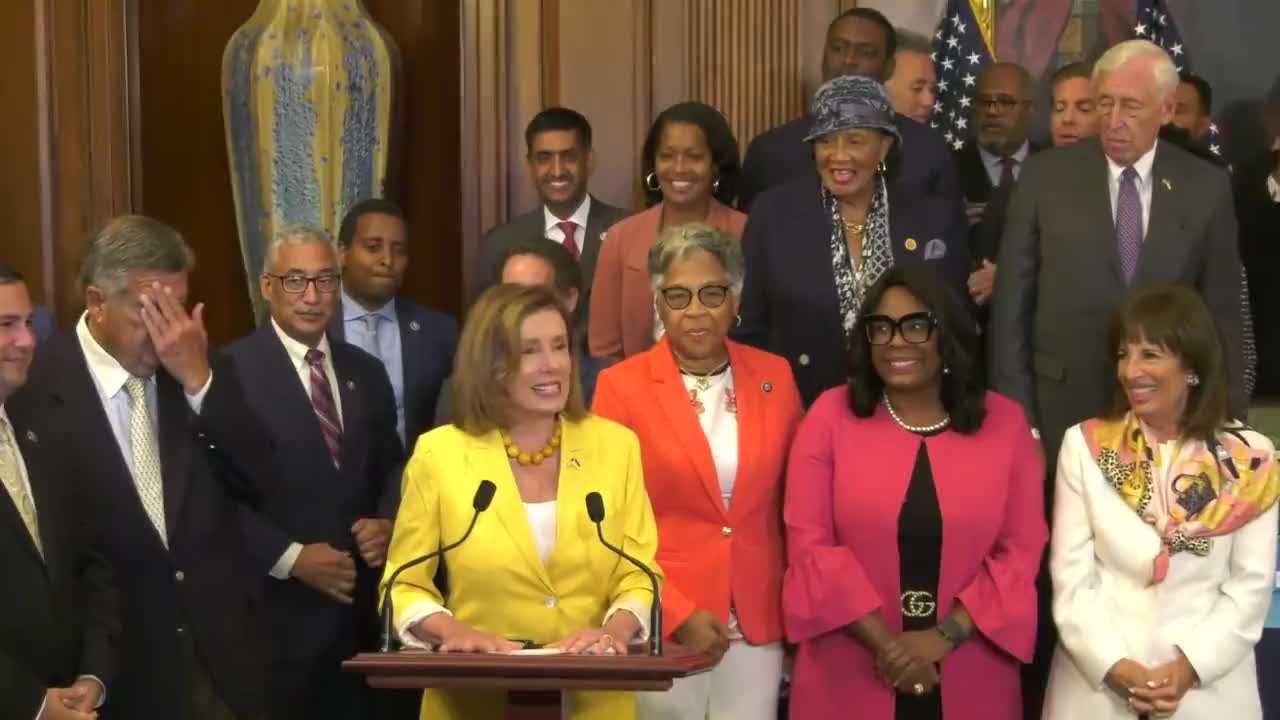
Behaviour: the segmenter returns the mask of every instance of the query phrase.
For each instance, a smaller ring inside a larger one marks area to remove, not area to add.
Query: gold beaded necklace
[[[524,466],[540,465],[545,460],[553,456],[561,443],[562,426],[558,421],[556,427],[546,445],[541,449],[532,453],[525,452],[516,444],[506,430],[499,429],[500,436],[503,442],[508,457],[516,461],[519,465]]]

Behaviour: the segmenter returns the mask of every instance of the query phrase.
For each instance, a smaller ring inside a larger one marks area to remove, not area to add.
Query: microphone
[[[585,499],[589,519],[595,524],[600,542],[607,548],[643,571],[651,583],[653,598],[650,613],[651,656],[662,656],[663,635],[662,626],[662,610],[657,576],[647,565],[606,540],[602,531],[602,523],[605,518],[605,509],[601,495],[597,492],[589,492]]]
[[[393,617],[392,592],[395,582],[401,573],[456,548],[466,541],[476,524],[479,515],[488,509],[496,491],[496,485],[488,480],[481,480],[473,498],[473,515],[465,531],[457,541],[439,548],[435,551],[413,559],[401,565],[390,575],[383,594],[381,646],[381,652],[390,652],[393,638]]]

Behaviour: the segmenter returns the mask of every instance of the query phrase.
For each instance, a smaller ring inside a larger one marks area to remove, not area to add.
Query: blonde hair
[[[1177,90],[1180,80],[1177,69],[1170,55],[1158,45],[1143,39],[1132,39],[1117,44],[1106,51],[1093,67],[1092,81],[1096,87],[1101,77],[1115,71],[1135,59],[1144,58],[1153,60],[1153,86],[1159,98],[1164,99],[1171,95]]]
[[[526,319],[536,313],[547,310],[555,310],[564,321],[570,346],[571,370],[569,393],[563,415],[574,421],[586,416],[578,374],[578,356],[572,333],[572,319],[567,309],[552,290],[546,287],[505,284],[490,288],[481,295],[469,312],[459,340],[454,372],[451,378],[450,415],[453,424],[469,434],[482,435],[506,423],[510,412],[510,402],[507,392],[507,381],[519,371],[521,359],[521,327]]]

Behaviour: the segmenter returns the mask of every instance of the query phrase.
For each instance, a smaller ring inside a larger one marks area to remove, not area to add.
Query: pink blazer
[[[666,337],[659,344],[601,372],[595,392],[592,411],[627,426],[639,436],[646,489],[651,499],[658,528],[658,563],[666,576],[662,594],[665,633],[671,634],[698,608],[709,610],[727,624],[732,599],[743,634],[751,643],[764,644],[783,640],[781,601],[784,558],[782,518],[782,493],[787,451],[801,416],[800,400],[788,361],[764,351],[727,341],[738,404],[738,467],[730,510],[725,509],[711,449],[690,402]]]
[[[888,720],[894,716],[895,692],[878,679],[872,654],[842,629],[877,608],[890,628],[901,629],[902,617],[897,537],[899,517],[921,439],[897,426],[881,405],[870,419],[853,416],[843,386],[821,394],[801,424],[790,454],[784,514],[790,563],[784,582],[784,619],[789,639],[799,644],[791,701],[793,718],[844,717],[852,707],[866,720]],[[1037,617],[1035,580],[1048,534],[1043,511],[1043,464],[1022,409],[996,393],[987,393],[987,419],[973,436],[948,432],[926,439],[944,528],[936,614],[944,618],[958,599],[973,617],[979,632],[941,661],[943,715],[950,720],[1017,720],[1021,717],[1020,664],[1032,659]]]
[[[619,221],[604,234],[592,284],[588,328],[589,352],[593,356],[613,363],[653,347],[654,313],[647,264],[648,252],[659,236],[663,204],[654,207]],[[706,222],[740,239],[746,222],[746,215],[712,199]]]

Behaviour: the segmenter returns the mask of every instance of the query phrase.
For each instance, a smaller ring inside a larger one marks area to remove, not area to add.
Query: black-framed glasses
[[[886,315],[869,315],[864,318],[865,331],[868,342],[872,345],[887,345],[891,343],[895,334],[900,334],[904,341],[910,344],[922,344],[930,340],[938,323],[936,318],[930,312],[917,312],[904,315],[896,320]]]
[[[1023,101],[1009,95],[998,95],[978,94],[975,98],[975,103],[979,108],[990,110],[993,106],[1002,112],[1009,112],[1021,105]]]
[[[340,285],[340,275],[332,273],[328,273],[314,276],[308,276],[297,274],[280,275],[268,273],[264,274],[279,281],[282,288],[286,293],[295,294],[304,294],[309,285],[314,284],[318,293],[331,293],[337,291]]]
[[[712,309],[720,307],[727,299],[731,286],[724,284],[709,284],[698,289],[696,293],[699,301],[705,308]],[[694,292],[688,288],[679,286],[673,286],[659,290],[667,306],[674,310],[686,309],[692,301]]]

